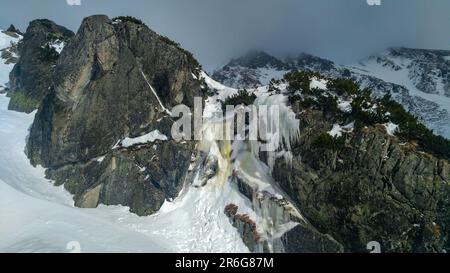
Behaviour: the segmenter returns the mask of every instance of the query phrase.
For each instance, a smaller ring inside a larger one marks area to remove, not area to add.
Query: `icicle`
[[[272,171],[278,155],[278,151],[283,151],[286,162],[289,166],[292,164],[292,153],[290,153],[293,143],[298,142],[300,135],[300,121],[297,119],[295,114],[289,106],[287,106],[287,97],[281,94],[269,96],[261,96],[256,99],[254,104],[258,106],[266,105],[269,109],[272,106],[278,106],[279,112],[279,121],[278,132],[271,132],[280,134],[278,143],[275,143],[275,150],[267,153],[267,164]],[[251,152],[258,158],[261,147],[259,141],[250,141]],[[270,121],[272,117],[270,111],[268,111],[268,120]]]

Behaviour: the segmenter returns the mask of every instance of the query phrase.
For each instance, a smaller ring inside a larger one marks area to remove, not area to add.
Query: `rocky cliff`
[[[28,113],[38,108],[42,100],[48,92],[54,77],[55,66],[61,50],[64,45],[73,35],[71,31],[48,20],[42,19],[32,21],[18,46],[18,53],[19,59],[10,74],[10,94],[11,100],[9,105],[9,109]],[[9,29],[15,29],[13,26]]]
[[[448,162],[420,152],[410,144],[403,144],[386,133],[384,128],[372,128],[346,135],[346,145],[340,152],[323,148],[311,148],[314,139],[331,127],[331,124],[315,122],[322,116],[320,112],[311,112],[305,117],[304,130],[310,133],[303,136],[295,150],[292,169],[279,159],[274,169],[274,176],[284,190],[293,198],[304,214],[319,231],[330,234],[338,241],[342,243],[347,251],[364,252],[367,243],[373,240],[380,242],[384,251],[409,252],[440,252],[448,247],[448,231],[449,180],[450,176]],[[313,118],[314,124],[307,122]]]
[[[450,156],[450,141],[435,135],[389,96],[375,98],[370,91],[347,79],[331,79],[314,72],[295,72],[286,74],[282,81],[273,80],[268,86],[239,92],[235,89],[222,89],[222,93],[228,92],[234,94],[224,99],[224,104],[241,105],[258,105],[261,100],[270,106],[274,103],[283,108],[285,102],[276,98],[287,97],[288,112],[292,111],[299,122],[287,122],[292,116],[288,114],[281,114],[284,118],[280,120],[281,134],[298,130],[298,134],[283,137],[283,145],[275,152],[264,153],[237,141],[233,141],[231,183],[235,182],[240,193],[251,202],[252,213],[241,211],[241,206],[230,202],[223,210],[250,250],[257,252],[368,252],[368,247],[372,241],[380,243],[382,252],[448,252],[449,239],[450,170],[448,160]],[[265,169],[259,162],[263,162],[271,169],[265,176]],[[258,156],[252,158],[250,150]]]
[[[248,250],[256,252],[367,252],[366,245],[372,241],[380,242],[383,252],[449,252],[450,160],[450,141],[435,135],[388,96],[378,97],[349,79],[355,73],[337,67],[331,62],[307,55],[281,63],[266,54],[255,53],[256,65],[247,60],[240,62],[250,69],[266,68],[266,77],[285,72],[294,66],[323,71],[326,76],[310,72],[287,73],[282,80],[273,80],[266,86],[239,92],[215,82],[203,72],[191,54],[172,41],[155,33],[139,20],[129,17],[110,18],[99,15],[84,19],[76,35],[69,39],[54,64],[45,94],[30,131],[26,151],[34,165],[40,164],[47,168],[47,176],[73,194],[76,206],[90,208],[103,204],[128,206],[137,215],[147,215],[157,212],[166,201],[172,209],[190,212],[187,229],[195,228],[200,237],[211,231],[226,232],[242,240]],[[203,128],[204,136],[218,136],[227,117],[221,117],[223,105],[277,105],[281,112],[281,139],[276,152],[266,153],[259,151],[261,142],[233,141],[226,139],[204,139],[200,142],[171,140],[170,133],[174,120],[168,110],[179,103],[192,107],[195,95],[204,98],[206,119]],[[366,76],[371,84],[379,83],[374,79]]]
[[[177,196],[182,187],[194,146],[192,142],[177,143],[169,139],[172,120],[167,109],[182,103],[191,107],[195,95],[202,96],[201,83],[195,75],[199,70],[198,64],[192,56],[173,42],[157,34],[140,22],[125,17],[112,20],[105,16],[92,16],[84,19],[78,32],[66,45],[55,67],[55,82],[39,109],[31,130],[28,145],[28,154],[34,164],[41,164],[48,168],[48,175],[75,195],[76,205],[83,207],[96,207],[99,203],[127,205],[140,216],[157,211],[164,201]]]

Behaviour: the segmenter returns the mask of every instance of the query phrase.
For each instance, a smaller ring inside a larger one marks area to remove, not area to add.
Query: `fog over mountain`
[[[450,27],[449,18],[450,2],[445,0],[424,1],[420,0],[382,0],[382,6],[369,6],[365,0],[255,0],[235,1],[201,0],[190,1],[180,0],[163,1],[157,0],[82,0],[80,6],[69,6],[65,0],[45,0],[35,1],[17,0],[2,4],[0,11],[0,27],[5,28],[11,23],[18,25],[21,29],[25,29],[29,21],[38,17],[51,19],[73,30],[77,29],[83,17],[94,14],[121,15],[131,15],[141,18],[153,29],[181,43],[184,47],[193,52],[209,71],[224,63],[231,57],[255,47],[266,50],[274,54],[294,54],[300,51],[304,51],[343,63],[352,62],[390,46],[404,46],[418,48],[431,48],[450,49]]]
[[[366,0],[293,1],[209,0],[159,1],[53,0],[0,4],[0,213],[0,252],[173,252],[184,253],[450,253],[450,52],[448,40],[448,2],[377,0],[382,6],[370,6]],[[252,267],[250,259],[230,258],[227,267]],[[210,260],[203,260],[205,271]]]

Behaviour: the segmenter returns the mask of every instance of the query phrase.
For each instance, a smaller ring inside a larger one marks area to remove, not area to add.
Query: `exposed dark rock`
[[[10,92],[11,100],[8,107],[9,109],[28,113],[38,108],[42,100],[48,93],[54,79],[55,67],[59,54],[51,45],[57,41],[65,42],[74,35],[71,31],[49,20],[43,19],[31,21],[23,38],[18,47],[18,54],[20,57],[10,74]]]
[[[0,49],[0,61],[5,64],[13,64],[17,63],[19,54],[18,49],[18,44],[15,42],[11,42],[9,46],[5,48]],[[17,32],[17,31],[12,24],[8,29],[7,31],[2,31],[2,33],[17,39],[21,33]]]
[[[173,120],[165,110],[181,103],[192,107],[194,96],[201,96],[200,81],[191,76],[198,73],[198,68],[189,55],[142,24],[129,21],[111,20],[107,17],[98,15],[84,19],[78,33],[68,42],[57,63],[54,84],[40,107],[30,132],[27,150],[33,164],[41,164],[48,168],[48,176],[75,194],[76,205],[119,204],[130,206],[131,210],[142,216],[157,211],[165,199],[175,198],[182,187],[194,148],[194,142],[161,141],[129,147],[113,147],[121,140],[127,137],[133,138],[157,130],[170,138],[170,131]],[[101,164],[95,160],[100,157],[105,157]]]
[[[249,249],[252,252],[261,252],[261,249],[263,249],[265,244],[261,239],[261,237],[257,230],[255,221],[251,220],[249,216],[245,214],[237,214],[238,208],[235,204],[230,204],[225,207],[224,212],[230,220],[232,224],[238,231],[244,243]]]
[[[161,140],[129,146],[120,145],[123,139],[138,137],[156,130],[167,136],[174,121],[165,110],[181,103],[192,107],[194,96],[202,96],[202,82],[198,78],[199,67],[197,61],[177,44],[155,33],[139,21],[132,18],[112,20],[105,16],[92,16],[85,19],[76,35],[66,40],[67,44],[60,56],[41,48],[56,37],[71,37],[70,33],[46,20],[39,20],[32,22],[19,49],[21,58],[11,74],[12,90],[11,108],[28,112],[40,105],[28,139],[27,152],[33,164],[40,164],[47,168],[47,176],[74,194],[75,204],[80,207],[95,207],[100,204],[129,206],[131,211],[139,215],[146,215],[156,212],[166,199],[172,199],[178,195],[186,180],[196,173],[188,168],[195,158],[202,163],[193,168],[204,168],[200,186],[216,175],[219,167],[217,159],[203,154],[196,157],[194,141],[176,142],[172,140]],[[366,244],[371,241],[379,241],[386,252],[434,252],[449,251],[450,219],[450,169],[447,161],[421,151],[412,143],[400,143],[396,137],[388,135],[384,127],[376,125],[345,132],[340,145],[323,146],[317,144],[318,136],[328,133],[334,122],[333,115],[314,108],[307,108],[291,97],[294,110],[301,119],[301,134],[299,142],[293,145],[291,166],[284,159],[277,160],[272,174],[286,196],[282,198],[259,189],[233,172],[238,189],[249,199],[257,216],[269,221],[271,226],[286,227],[284,235],[272,230],[259,234],[255,221],[245,214],[239,214],[237,205],[230,204],[223,210],[251,252],[366,252]],[[285,65],[266,54],[260,54],[252,57],[258,61],[250,64],[241,59],[242,64],[257,68],[275,67],[286,71],[294,66],[327,71],[332,75],[336,70],[332,63],[305,54]],[[384,87],[384,83],[374,80],[370,83]]]
[[[13,64],[17,63],[18,59],[18,54],[19,54],[18,50],[18,46],[16,43],[12,43],[11,46],[0,50],[0,56],[4,63],[7,64]]]
[[[271,69],[283,71],[290,69],[288,65],[282,61],[262,51],[252,51],[242,57],[231,60],[228,64],[213,73],[212,78],[230,87],[243,88],[248,88],[261,85],[260,77],[264,77],[259,70]]]
[[[238,210],[238,207],[234,204],[230,204],[225,207],[224,212],[227,217],[232,217],[236,215]]]
[[[320,233],[329,234],[349,252],[367,252],[366,244],[371,241],[379,241],[384,252],[440,252],[448,249],[449,221],[448,215],[450,176],[448,162],[422,152],[410,143],[401,144],[397,138],[388,135],[383,126],[363,128],[352,133],[345,134],[345,148],[338,150],[314,147],[313,142],[321,134],[329,130],[332,126],[325,118],[322,112],[317,110],[305,110],[301,116],[301,139],[293,148],[293,158],[292,166],[287,166],[283,160],[278,160],[274,168],[273,175],[283,189],[301,209],[303,214]],[[294,236],[295,233],[284,237]]]
[[[95,207],[99,204],[129,206],[133,212],[139,215],[147,215],[156,212],[166,199],[174,199],[182,188],[193,147],[189,145],[183,145],[172,141],[168,141],[141,146],[139,148],[116,150],[104,156],[86,162],[82,162],[48,170],[46,175],[55,181],[56,185],[63,184],[68,191],[74,194],[75,205],[81,207]],[[97,190],[96,197],[97,202],[86,202],[87,197],[92,197],[92,190]]]
[[[205,162],[203,162],[203,166],[202,167],[204,170],[201,175],[200,180],[200,186],[204,186],[207,184],[208,180],[216,176],[219,170],[218,160],[217,157],[213,156],[209,155],[211,156],[205,157]]]
[[[228,66],[238,66],[247,67],[255,69],[257,68],[272,67],[279,69],[285,69],[287,68],[286,64],[275,57],[270,55],[263,51],[251,51],[243,57],[231,60]]]
[[[235,177],[239,191],[250,200],[253,201],[253,197],[255,193],[256,190],[247,183],[242,180],[242,179],[237,176]]]
[[[344,250],[343,246],[332,238],[331,236],[322,234],[309,227],[305,227],[303,224],[299,224],[284,234],[281,239],[286,252],[291,253],[342,253]]]
[[[335,64],[331,61],[307,54],[303,54],[283,60],[277,58],[262,51],[254,51],[247,54],[242,57],[231,60],[230,62],[213,73],[212,78],[228,86],[236,88],[250,88],[268,84],[272,77],[282,77],[284,73],[289,71],[302,70],[329,72],[334,73],[337,69]]]

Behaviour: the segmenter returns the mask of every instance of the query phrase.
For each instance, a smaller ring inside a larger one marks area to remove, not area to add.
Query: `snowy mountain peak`
[[[445,51],[393,48],[351,66],[338,65],[331,61],[304,53],[282,60],[263,51],[254,51],[231,61],[213,75],[218,82],[201,70],[198,61],[177,43],[151,30],[139,19],[127,15],[109,19],[105,14],[86,17],[76,34],[46,19],[32,21],[23,38],[14,26],[0,35],[0,73],[0,82],[10,80],[8,95],[0,94],[0,115],[2,122],[0,138],[0,211],[6,225],[1,225],[0,252],[48,251],[61,252],[77,244],[85,251],[270,252],[313,253],[328,252],[365,252],[368,240],[377,240],[385,252],[448,252],[450,233],[450,183],[450,140],[435,135],[431,128],[450,136],[450,98],[447,94],[449,54]],[[187,118],[194,109],[194,134]],[[174,134],[181,124],[183,140]]]
[[[268,84],[272,78],[279,78],[288,71],[290,70],[288,64],[269,54],[263,51],[252,51],[241,57],[231,60],[229,63],[213,73],[212,78],[228,86],[236,88],[242,87],[249,88]]]
[[[414,49],[408,48],[391,48],[383,53],[378,55],[372,56],[360,63],[360,68],[364,71],[369,71],[382,79],[385,78],[387,73],[393,73],[396,75],[394,79],[389,79],[390,82],[409,85],[409,89],[415,89],[427,94],[435,94],[450,97],[450,60],[449,62],[450,51],[440,50]],[[400,74],[404,77],[396,77]],[[384,69],[385,75],[382,74]]]
[[[330,71],[336,68],[336,66],[332,61],[325,59],[312,55],[306,53],[302,53],[295,57],[291,57],[286,59],[285,61],[288,65],[290,69],[295,70],[302,70],[319,71],[323,72],[324,71]]]
[[[302,53],[294,57],[289,57],[285,59],[280,59],[262,51],[253,51],[243,56],[243,57],[231,60],[229,63],[213,73],[212,78],[226,85],[236,88],[253,88],[256,86],[267,85],[271,79],[281,79],[285,73],[295,70],[317,71],[322,73],[336,71],[336,66],[332,61],[317,57],[306,53]]]

